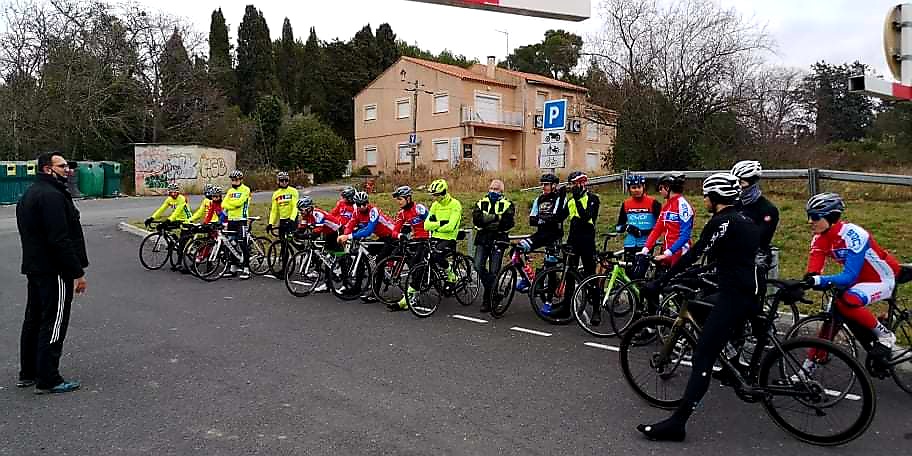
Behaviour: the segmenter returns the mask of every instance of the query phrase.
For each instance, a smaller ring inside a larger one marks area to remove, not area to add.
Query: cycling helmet
[[[168,192],[171,193],[176,193],[180,191],[180,186],[176,183],[172,183],[168,185]]]
[[[357,205],[362,206],[366,205],[369,201],[369,197],[367,193],[362,191],[358,191],[352,198],[352,202]]]
[[[276,179],[280,181],[285,180],[290,180],[289,173],[287,172],[282,171],[277,173],[276,178]]]
[[[243,179],[244,175],[243,174],[240,170],[235,169],[229,173],[229,178],[232,179]]]
[[[730,173],[715,173],[704,179],[702,187],[703,195],[709,197],[713,202],[720,203],[730,203],[736,200],[741,191],[738,177]]]
[[[540,179],[540,183],[545,184],[545,183],[552,184],[558,184],[559,182],[559,177],[552,173],[546,173],[548,174],[543,174]]]
[[[340,193],[340,197],[341,197],[347,201],[347,202],[352,203],[352,200],[356,193],[356,189],[355,188],[351,186],[346,186]]]
[[[398,197],[408,198],[412,197],[413,192],[410,186],[399,186],[392,194],[392,198],[400,198]]]
[[[845,210],[845,204],[841,196],[835,193],[823,193],[812,196],[806,204],[806,212],[810,218],[825,217],[832,222],[838,219]]]
[[[682,192],[686,177],[684,172],[672,172],[666,173],[660,176],[657,183],[657,187],[665,186],[671,190],[677,192]]]
[[[581,181],[584,185],[588,183],[588,176],[584,173],[580,171],[573,171],[568,177],[568,183],[573,184]]]
[[[758,161],[748,160],[740,161],[733,166],[731,173],[740,179],[748,181],[759,179],[762,175],[762,167]]]
[[[448,189],[448,185],[445,179],[437,179],[430,184],[428,189],[430,194],[437,196],[442,196],[446,194]]]
[[[213,187],[215,187],[211,184],[206,184],[205,188],[203,193],[206,198],[211,198],[213,193]]]
[[[300,198],[297,203],[297,209],[302,210],[312,208],[314,207],[314,203],[313,199],[309,196],[304,195]]]
[[[219,196],[219,197],[223,196],[224,192],[221,186],[215,185],[211,187],[210,191],[211,197]]]
[[[646,180],[645,176],[640,175],[636,174],[628,174],[626,178],[626,184],[628,187],[634,185],[645,185]]]

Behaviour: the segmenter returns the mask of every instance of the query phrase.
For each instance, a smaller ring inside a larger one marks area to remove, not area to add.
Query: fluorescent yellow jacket
[[[204,198],[198,209],[193,213],[189,220],[191,222],[196,222],[201,221],[205,217],[208,212],[209,208],[211,204],[211,200],[208,198]]]
[[[159,208],[152,214],[151,218],[158,220],[164,213],[169,208],[173,210],[167,220],[168,221],[186,221],[191,215],[191,211],[187,204],[187,198],[183,195],[179,194],[176,198],[167,197]]]
[[[296,188],[289,186],[285,188],[280,188],[275,191],[272,196],[272,202],[268,224],[275,225],[280,220],[296,220],[298,214],[297,205],[299,194]]]
[[[462,207],[461,203],[450,195],[446,195],[445,197],[437,201],[432,204],[427,218],[424,223],[424,228],[431,233],[431,238],[445,240],[453,240],[457,239],[462,217]]]
[[[238,188],[230,187],[227,189],[222,202],[222,208],[227,213],[228,221],[242,221],[247,220],[248,216],[250,193],[250,189],[246,185],[242,184]]]

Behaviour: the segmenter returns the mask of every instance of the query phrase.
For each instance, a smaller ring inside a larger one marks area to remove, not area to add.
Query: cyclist
[[[339,244],[344,246],[349,239],[364,239],[374,235],[385,243],[379,250],[373,246],[367,250],[378,257],[384,257],[393,251],[392,239],[393,231],[396,225],[383,213],[381,209],[369,203],[369,195],[365,192],[359,191],[352,198],[355,208],[354,215],[345,227],[344,234],[338,237]],[[375,302],[376,298],[372,295],[372,291],[369,286],[361,296],[363,302]],[[361,266],[355,271],[357,284],[361,284],[365,272]]]
[[[148,225],[161,217],[170,208],[171,212],[166,221],[179,225],[189,220],[192,216],[187,197],[181,194],[179,185],[175,183],[171,183],[168,187],[168,195],[162,204],[150,217],[146,219],[145,224]],[[183,250],[190,237],[189,231],[182,228],[178,237],[178,258],[177,265],[172,267],[172,270],[186,273],[183,267]]]
[[[526,252],[545,246],[557,246],[563,237],[563,221],[561,209],[564,204],[565,194],[558,191],[559,177],[552,173],[548,173],[541,176],[540,181],[542,188],[542,193],[533,200],[532,206],[529,217],[529,225],[536,228],[536,232],[519,242],[519,246]],[[557,262],[557,258],[548,254],[544,260],[544,268],[553,267]],[[517,285],[517,290],[525,292],[531,284],[523,277]],[[556,280],[556,276],[552,278],[551,283]]]
[[[327,250],[334,251],[338,251],[339,247],[336,241],[340,230],[344,227],[342,219],[315,206],[313,200],[310,196],[304,195],[297,201],[296,206],[300,216],[298,229],[303,229],[310,228],[314,234],[318,234],[323,237]],[[325,282],[318,285],[314,290],[316,292],[322,292],[327,290]]]
[[[228,190],[222,202],[222,207],[227,214],[228,223],[227,229],[236,233],[234,237],[240,248],[243,256],[239,278],[244,281],[250,278],[249,264],[250,258],[250,248],[247,242],[248,216],[250,193],[250,188],[243,184],[243,173],[239,170],[234,170],[228,175],[232,185]],[[226,276],[238,274],[238,265],[232,265],[231,270],[226,272]]]
[[[762,267],[763,276],[772,265],[771,242],[779,222],[779,212],[776,206],[763,196],[760,187],[760,179],[762,175],[762,168],[759,162],[747,160],[736,163],[730,173],[739,178],[741,193],[737,208],[761,227],[762,235],[762,247],[758,254],[758,266]]]
[[[580,171],[574,171],[568,177],[570,192],[561,211],[561,216],[569,221],[567,244],[571,247],[574,254],[568,261],[569,270],[576,270],[581,260],[585,276],[589,276],[595,272],[596,264],[596,230],[600,201],[597,195],[587,189],[588,181],[588,176]],[[568,315],[571,307],[570,298],[574,295],[575,284],[572,277],[567,279],[565,289],[563,302],[557,303],[543,302],[542,312],[557,316]],[[594,325],[600,324],[600,312],[594,312],[591,320]]]
[[[278,221],[278,237],[281,239],[286,235],[295,231],[296,227],[295,221],[297,217],[297,203],[299,196],[297,189],[290,185],[290,178],[287,172],[282,171],[277,173],[276,177],[278,188],[273,194],[269,218],[266,228],[266,232],[271,232],[274,226]],[[288,252],[283,249],[281,261],[283,265],[287,260]]]
[[[406,241],[410,234],[413,239],[427,239],[431,236],[423,226],[429,214],[427,207],[422,204],[413,202],[413,190],[408,186],[399,186],[392,194],[400,208],[394,222],[393,238],[402,241]],[[414,297],[417,291],[413,284],[409,284],[407,292],[398,303],[392,303],[388,305],[388,310],[393,311],[407,310],[409,301]],[[422,258],[427,254],[422,245],[418,251],[407,261],[410,266],[414,264],[413,258]],[[420,280],[416,275],[412,281]]]
[[[489,186],[489,192],[474,205],[473,212],[473,223],[476,231],[475,240],[475,255],[474,262],[484,288],[481,310],[484,314],[491,311],[491,294],[493,285],[502,263],[504,250],[495,245],[495,241],[508,241],[508,231],[515,225],[515,207],[511,201],[504,197],[504,183],[498,179],[493,179]]]
[[[664,242],[665,250],[654,259],[668,266],[673,266],[690,247],[694,218],[693,208],[683,195],[685,179],[684,173],[678,172],[670,172],[660,176],[657,186],[659,192],[666,201],[661,209],[659,217],[646,242],[640,253],[646,255],[651,251],[660,237],[664,235]]]
[[[225,223],[227,220],[227,215],[222,207],[222,203],[224,192],[220,186],[212,186],[209,191],[209,198],[210,202],[207,208],[207,212],[203,219],[203,224],[218,223]]]
[[[462,204],[448,192],[448,183],[443,179],[436,179],[429,185],[428,190],[435,201],[431,205],[428,217],[425,221],[424,227],[430,234],[433,243],[432,247],[434,252],[431,256],[432,262],[439,267],[448,271],[448,279],[455,280],[455,275],[447,263],[446,255],[456,251],[458,236],[462,218]]]
[[[635,255],[645,246],[647,240],[659,217],[661,210],[661,204],[653,198],[647,195],[645,189],[646,179],[643,175],[629,174],[626,179],[626,183],[630,197],[625,200],[621,205],[617,222],[615,229],[617,233],[627,233],[624,240],[625,261],[629,264],[633,264]]]
[[[640,425],[636,428],[651,440],[684,441],[686,423],[709,388],[713,366],[726,344],[737,331],[743,330],[746,320],[759,312],[759,302],[756,298],[759,287],[755,258],[756,252],[761,244],[760,228],[750,219],[735,209],[735,204],[741,189],[737,177],[729,173],[717,173],[708,177],[702,184],[704,206],[713,215],[705,226],[697,243],[676,262],[665,276],[647,283],[645,289],[655,295],[668,279],[680,273],[704,256],[718,275],[719,290],[705,299],[714,304],[702,324],[703,329],[693,355],[691,372],[684,394],[682,403],[668,419],[651,425]],[[703,308],[695,308],[698,313]]]
[[[335,207],[329,212],[333,215],[342,219],[346,225],[353,217],[355,209],[353,199],[356,193],[355,187],[347,186],[340,193],[340,197]]]
[[[836,193],[823,193],[811,197],[806,204],[806,211],[813,234],[805,279],[806,285],[820,288],[834,286],[844,290],[837,299],[835,304],[841,316],[870,330],[881,347],[875,347],[881,356],[889,353],[896,341],[896,335],[882,324],[866,306],[878,301],[891,297],[895,287],[895,279],[900,269],[898,261],[888,252],[879,246],[870,233],[860,226],[841,220],[845,207],[843,199]],[[840,273],[829,275],[821,275],[828,256],[844,267]],[[817,358],[811,353],[803,366],[811,372],[816,365],[811,361]],[[821,335],[829,333],[828,327],[820,330]]]
[[[200,205],[197,209],[188,220],[189,222],[193,223],[201,221],[205,217],[208,212],[209,208],[211,204],[212,190],[214,186],[211,184],[206,184],[203,195],[204,197]]]

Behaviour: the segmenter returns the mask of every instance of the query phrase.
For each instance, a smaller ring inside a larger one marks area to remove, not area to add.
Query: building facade
[[[492,57],[486,65],[477,64],[467,69],[404,56],[355,97],[355,169],[366,166],[375,174],[411,169],[413,149],[417,164],[439,172],[454,167],[465,160],[486,171],[539,170],[539,149],[541,145],[541,116],[544,101],[557,99],[568,99],[569,118],[565,144],[566,170],[575,169],[598,171],[611,166],[616,132],[616,113],[586,103],[586,88],[541,76],[497,68]],[[415,81],[419,82],[416,117],[413,93],[406,90],[415,86]],[[417,132],[417,146],[411,145],[409,140],[414,127]]]

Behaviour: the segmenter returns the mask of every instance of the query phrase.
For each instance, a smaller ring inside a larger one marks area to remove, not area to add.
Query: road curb
[[[120,222],[118,226],[120,230],[133,235],[140,237],[145,237],[151,233],[151,232],[134,226],[128,223],[124,222]]]

